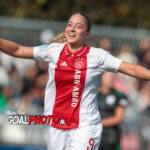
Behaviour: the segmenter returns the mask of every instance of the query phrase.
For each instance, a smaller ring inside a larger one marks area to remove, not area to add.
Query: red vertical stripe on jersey
[[[80,104],[84,87],[86,77],[87,63],[87,54],[89,51],[89,47],[85,46],[77,53],[73,54],[69,52],[69,55],[66,51],[66,49],[63,50],[61,54],[55,70],[55,75],[56,93],[56,97],[54,106],[53,111],[53,116],[58,115],[60,119],[64,120],[66,124],[53,124],[52,122],[52,126],[57,128],[64,129],[68,129],[77,128],[79,125],[79,118]],[[67,47],[68,46],[64,47],[67,48]]]

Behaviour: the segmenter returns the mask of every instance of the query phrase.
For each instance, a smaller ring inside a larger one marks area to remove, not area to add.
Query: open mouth
[[[77,36],[73,33],[70,33],[68,34],[69,38],[73,38]]]

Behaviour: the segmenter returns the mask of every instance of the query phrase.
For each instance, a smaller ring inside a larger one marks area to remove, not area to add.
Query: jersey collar
[[[72,55],[72,54],[79,57],[80,56],[87,50],[88,47],[85,43],[84,46],[82,48],[75,52],[74,53],[69,50],[68,44],[66,44],[65,47],[65,51],[67,56]]]

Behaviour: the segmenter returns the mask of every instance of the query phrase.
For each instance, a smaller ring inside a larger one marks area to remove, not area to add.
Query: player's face
[[[83,46],[83,45],[88,37],[89,37],[89,32],[87,32],[87,27],[86,20],[83,16],[79,14],[76,14],[72,16],[69,20],[65,31],[66,35],[67,41],[72,47],[79,47]]]
[[[113,73],[109,72],[107,72],[103,74],[102,81],[102,86],[109,87],[111,87],[114,80],[114,76]]]

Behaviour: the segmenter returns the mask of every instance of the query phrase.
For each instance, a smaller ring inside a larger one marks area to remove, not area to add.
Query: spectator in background
[[[10,81],[10,79],[7,71],[3,66],[2,67],[0,63],[0,86],[3,86],[1,87],[9,85]]]
[[[10,78],[8,73],[6,69],[0,64],[0,113],[5,113],[3,112],[7,109],[5,108],[9,108],[8,102],[10,98],[12,95],[12,89],[10,85]]]
[[[12,89],[13,95],[12,93],[13,98],[17,98],[21,96],[21,93],[23,85],[23,80],[22,82],[23,79],[20,75],[16,67],[14,66],[16,65],[12,65],[11,69],[8,71],[8,73],[10,80],[10,85]]]
[[[34,84],[35,80],[33,79],[36,79],[38,71],[36,67],[33,66],[28,68],[24,78],[23,81],[23,85],[22,94],[23,94],[27,92],[31,89]]]
[[[132,47],[126,44],[125,44],[123,45],[122,45],[119,51],[118,57],[121,59],[130,63],[137,64],[138,63],[138,59],[136,55],[134,55]]]
[[[150,50],[150,39],[146,37],[142,38],[139,42],[139,46],[137,54],[138,58],[140,64],[143,64],[144,60],[144,56],[146,52]]]
[[[4,53],[0,52],[0,63],[5,69],[7,71],[11,70],[12,65],[15,59],[12,57]]]
[[[144,150],[148,150],[150,149],[149,144],[150,134],[150,122],[149,118],[150,112],[150,84],[149,82],[141,81],[138,86],[138,90],[136,91],[137,97],[131,100],[130,101],[130,105],[132,105],[128,107],[125,116],[124,124],[126,127],[127,135],[133,135],[135,131],[138,136],[139,140],[138,139],[140,149],[143,149],[143,144],[144,146]],[[131,93],[132,95],[135,93]],[[128,138],[127,136],[126,138]],[[130,142],[130,139],[129,140]]]
[[[118,81],[114,84],[116,84],[116,87],[117,89],[122,91],[123,92],[127,93],[131,92],[132,88],[133,90],[134,83],[136,79],[130,76],[122,74],[118,74],[120,75],[116,77],[118,77],[118,80],[115,81]],[[136,55],[133,52],[133,51],[132,47],[126,44],[123,44],[119,50],[119,55],[118,53],[117,57],[129,63],[136,64],[138,63],[138,59]],[[118,85],[120,84],[121,86]]]
[[[150,49],[146,52],[145,53],[143,57],[143,61],[142,64],[148,69],[150,70]]]
[[[41,74],[48,74],[48,70],[47,72],[48,68],[48,64],[44,62],[36,62],[35,67],[36,67],[38,71],[37,75],[39,76]]]
[[[105,37],[106,38],[101,38],[99,42],[99,47],[105,50],[110,52],[111,50],[112,52],[112,43],[110,39]]]
[[[11,86],[7,86],[3,87],[0,87],[0,114],[5,114],[7,110],[8,111],[13,111],[14,112],[15,111],[14,106],[14,101],[12,99],[12,90]]]
[[[148,113],[146,114],[150,113],[150,83],[146,82],[142,82],[139,88],[139,95],[137,103],[138,106],[137,107],[139,111],[143,113]]]
[[[55,35],[54,31],[51,29],[45,29],[41,31],[40,36],[40,40],[41,44],[46,44],[46,42],[50,39],[52,39]]]
[[[2,91],[2,87],[0,87],[0,114],[5,107],[6,107],[7,103],[6,99],[3,94]]]
[[[128,103],[127,98],[124,94],[119,91],[115,90],[113,87],[114,75],[111,73],[104,73],[104,76],[103,74],[101,85],[98,91],[98,105],[99,109],[102,119],[103,128],[101,146],[100,144],[99,150],[119,150],[120,148],[120,124],[122,123],[124,116],[125,107],[126,107]]]
[[[45,91],[45,86],[48,79],[48,75],[46,70],[44,69],[47,69],[47,65],[44,63],[37,63],[36,66],[37,67],[33,66],[29,68],[28,69],[23,80],[23,84],[21,93],[22,97],[19,105],[18,106],[20,105],[20,111],[28,113],[37,114],[41,114],[43,108],[44,102],[43,103]],[[43,65],[43,69],[42,67]]]

